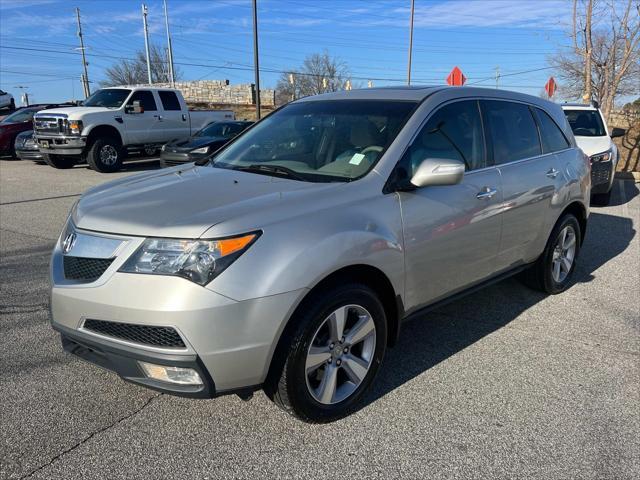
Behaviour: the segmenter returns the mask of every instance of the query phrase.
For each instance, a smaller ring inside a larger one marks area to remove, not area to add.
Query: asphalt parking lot
[[[63,353],[57,336],[48,325],[47,269],[50,251],[72,204],[87,187],[158,164],[149,160],[129,164],[124,172],[111,175],[98,174],[81,165],[66,172],[30,162],[0,160],[0,337],[3,343],[0,352],[0,453],[2,478],[322,478],[443,478],[640,479],[640,245],[637,233],[640,216],[640,193],[635,183],[617,181],[611,207],[593,208],[587,237],[579,261],[575,284],[565,294],[549,297],[531,291],[512,278],[405,325],[398,346],[390,351],[371,395],[356,415],[323,427],[300,423],[279,410],[260,392],[248,403],[234,396],[210,400],[191,400],[172,397],[124,383],[115,376]]]

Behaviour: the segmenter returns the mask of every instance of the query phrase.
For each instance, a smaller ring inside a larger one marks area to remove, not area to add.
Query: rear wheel
[[[523,273],[523,277],[526,284],[535,289],[551,294],[561,293],[568,288],[574,271],[581,244],[581,232],[579,224],[575,216],[571,214],[565,214],[557,223],[550,236],[545,249],[534,265]]]
[[[73,167],[77,163],[76,159],[59,155],[52,155],[43,153],[43,161],[48,165],[57,169],[69,169]]]
[[[122,166],[122,148],[120,144],[116,139],[109,137],[97,138],[91,145],[86,155],[87,162],[92,169],[99,172],[106,173],[118,171]]]
[[[383,306],[374,292],[363,284],[346,284],[323,291],[304,303],[295,319],[296,329],[286,351],[286,360],[277,375],[265,385],[265,392],[279,407],[304,421],[315,423],[325,423],[342,418],[352,412],[372,382],[383,359],[386,347],[386,320]]]

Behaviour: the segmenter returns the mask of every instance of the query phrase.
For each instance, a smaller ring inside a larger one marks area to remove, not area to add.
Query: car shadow
[[[368,405],[490,334],[507,325],[524,311],[546,298],[545,294],[530,289],[522,284],[514,277],[489,287],[402,324],[400,338],[395,347],[387,351],[387,355],[371,391],[365,396],[360,408]],[[622,217],[592,212],[589,221],[588,229],[575,272],[574,283],[590,282],[595,278],[594,273],[598,268],[624,251],[636,233],[631,219]]]
[[[633,180],[615,180],[611,197],[608,205],[599,205],[592,203],[590,208],[597,208],[609,206],[619,206],[628,203],[640,193],[638,186]]]
[[[126,159],[123,163],[120,172],[139,172],[160,169],[160,163],[158,158],[136,158],[132,159]],[[77,169],[91,169],[87,163],[79,163],[72,168]]]

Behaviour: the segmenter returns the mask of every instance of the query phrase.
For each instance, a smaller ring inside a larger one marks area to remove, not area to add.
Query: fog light
[[[146,376],[160,381],[177,384],[188,385],[202,385],[203,383],[197,371],[193,369],[171,366],[165,366],[153,364],[145,362],[139,362],[140,365]]]

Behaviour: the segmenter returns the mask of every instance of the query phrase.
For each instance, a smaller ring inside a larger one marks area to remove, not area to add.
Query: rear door
[[[466,170],[461,184],[446,186],[431,186],[399,193],[403,222],[405,251],[406,289],[406,305],[409,309],[432,302],[492,275],[499,243],[501,227],[500,208],[502,197],[499,172],[487,160],[481,115],[478,100],[463,100],[449,103],[439,108],[426,122],[397,167],[399,174],[411,177],[421,162],[427,158],[442,158],[457,159],[465,162]]]
[[[558,160],[554,153],[543,153],[540,135],[537,127],[534,108],[524,103],[502,100],[483,100],[481,104],[490,142],[490,154],[501,175],[503,190],[503,227],[497,264],[501,270],[535,260],[542,250],[548,233],[546,223],[549,216],[551,202],[563,175],[558,165]]]
[[[158,94],[163,110],[162,117],[160,125],[161,129],[159,133],[160,141],[164,143],[174,139],[181,139],[186,138],[190,135],[188,114],[183,109],[176,92],[168,90],[158,90]]]

